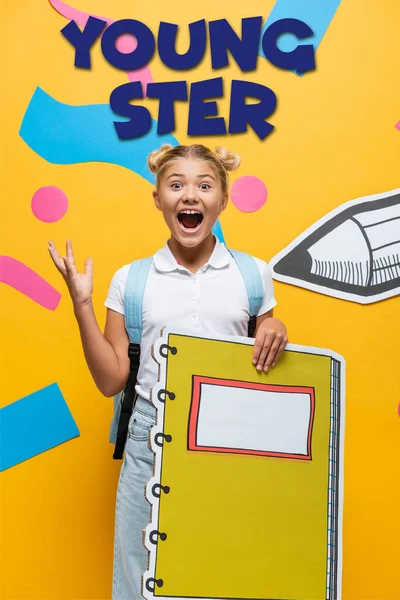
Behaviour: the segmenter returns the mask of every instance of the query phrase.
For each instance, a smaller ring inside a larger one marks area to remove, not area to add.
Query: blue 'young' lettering
[[[131,19],[124,19],[113,23],[106,28],[102,38],[102,51],[106,60],[116,68],[127,71],[143,68],[152,58],[155,48],[155,39],[150,29],[139,21]],[[257,63],[262,17],[242,18],[242,39],[238,36],[226,20],[222,19],[209,22],[209,30],[212,65],[213,69],[228,66],[228,49],[243,72],[256,69]],[[292,52],[282,52],[277,46],[277,38],[284,33],[291,33],[300,40],[312,36],[313,32],[304,22],[296,19],[281,19],[271,24],[262,34],[262,48],[267,59],[276,66],[283,69],[292,70],[302,73],[315,68],[313,44],[298,45]],[[161,22],[158,34],[158,48],[160,59],[170,68],[176,70],[189,69],[198,65],[204,55],[206,47],[206,22],[202,20],[189,24],[190,42],[188,51],[180,56],[175,50],[178,25]],[[75,66],[82,68],[90,68],[90,50],[94,42],[106,26],[106,22],[91,16],[82,32],[73,20],[60,31],[75,48]],[[115,46],[116,39],[123,34],[130,34],[137,38],[137,47],[130,53],[119,52]]]

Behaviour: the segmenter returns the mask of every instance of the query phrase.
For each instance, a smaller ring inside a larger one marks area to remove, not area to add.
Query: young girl
[[[148,156],[148,166],[156,175],[156,186],[153,195],[156,207],[162,212],[171,234],[164,247],[154,254],[143,298],[141,356],[136,388],[137,400],[130,419],[124,457],[117,489],[112,600],[135,600],[141,598],[141,575],[147,568],[147,552],[142,544],[142,531],[150,521],[150,506],[144,495],[145,485],[152,475],[154,455],[148,446],[148,430],[155,422],[155,408],[150,401],[150,390],[157,380],[158,368],[151,355],[151,349],[163,326],[175,326],[223,334],[246,336],[249,317],[247,292],[240,272],[233,258],[226,248],[212,233],[212,228],[228,201],[228,172],[238,167],[240,160],[238,156],[219,146],[214,153],[203,145],[177,146],[164,145]],[[80,330],[85,358],[97,387],[105,396],[110,397],[121,392],[129,376],[128,339],[124,321],[124,289],[130,265],[123,266],[113,277],[106,302],[107,314],[104,335],[100,330],[92,307],[92,262],[87,258],[83,275],[76,270],[71,242],[67,240],[67,255],[61,259],[53,243],[49,241],[49,251],[54,262],[67,284]],[[264,261],[256,258],[264,286],[264,298],[257,317],[253,363],[256,369],[266,371],[275,365],[287,342],[286,328],[280,320],[273,318],[274,296],[270,269]]]

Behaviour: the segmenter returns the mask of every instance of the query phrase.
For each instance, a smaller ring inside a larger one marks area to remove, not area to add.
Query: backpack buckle
[[[254,316],[251,316],[248,325],[248,337],[252,338],[254,336],[256,328],[257,321],[255,320],[257,319],[256,315],[252,315]]]
[[[138,344],[130,343],[128,349],[128,355],[132,366],[138,366],[140,359],[140,344]]]

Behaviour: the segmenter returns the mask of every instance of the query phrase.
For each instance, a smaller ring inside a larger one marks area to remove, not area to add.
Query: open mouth
[[[197,232],[200,228],[203,220],[203,215],[201,212],[194,210],[183,210],[178,213],[177,218],[181,229],[186,232],[193,233]]]

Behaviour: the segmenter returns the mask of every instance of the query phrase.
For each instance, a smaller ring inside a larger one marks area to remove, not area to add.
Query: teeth
[[[180,211],[180,214],[203,214],[199,211],[193,210],[184,210]]]

